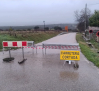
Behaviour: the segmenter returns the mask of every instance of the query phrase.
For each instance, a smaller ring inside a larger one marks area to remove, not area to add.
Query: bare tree
[[[76,20],[78,23],[77,27],[79,29],[80,32],[85,31],[85,26],[86,26],[87,29],[89,25],[89,19],[91,17],[91,11],[87,8],[86,11],[83,9],[79,12],[79,11],[75,11],[75,18],[76,18]],[[85,22],[87,22],[85,23]],[[86,25],[85,25],[86,24]]]

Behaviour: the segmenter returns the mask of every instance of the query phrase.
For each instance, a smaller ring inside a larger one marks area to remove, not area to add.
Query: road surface
[[[60,50],[55,49],[49,50],[48,48],[46,55],[43,54],[41,49],[38,49],[36,54],[36,50],[35,49],[33,53],[33,49],[27,48],[29,49],[24,49],[25,53],[25,58],[27,58],[27,59],[24,64],[19,65],[18,62],[22,60],[22,49],[14,50],[11,51],[12,57],[15,57],[15,60],[9,63],[3,62],[2,59],[6,57],[8,57],[8,51],[3,54],[0,51],[0,91],[99,91],[99,69],[96,67],[84,57],[84,56],[81,52],[81,59],[79,62],[79,66],[80,66],[78,70],[74,69],[73,65],[65,64],[64,66],[64,61],[61,61],[60,58]],[[72,43],[76,43],[75,37],[76,35],[76,33],[70,33],[58,36],[57,36],[46,41],[44,42],[53,43]],[[40,42],[39,45],[41,44]]]

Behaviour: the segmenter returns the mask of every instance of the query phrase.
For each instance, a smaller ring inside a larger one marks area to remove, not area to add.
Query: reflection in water
[[[62,71],[61,73],[60,71],[60,77],[64,79],[69,79],[67,78],[72,79],[78,79],[79,75],[79,73],[75,72],[66,71]]]
[[[43,59],[42,65],[43,67],[48,68],[54,67],[54,68],[58,67],[59,68],[63,66],[63,61],[60,61],[59,54],[55,54],[57,55],[47,55],[44,57],[43,57],[42,61]]]

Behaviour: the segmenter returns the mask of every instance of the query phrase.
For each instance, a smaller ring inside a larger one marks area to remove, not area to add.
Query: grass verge
[[[89,47],[83,39],[80,33],[77,33],[76,38],[76,39],[80,46],[81,50],[81,51],[89,61],[93,62],[95,66],[96,65],[98,68],[99,66],[99,54],[97,53]]]

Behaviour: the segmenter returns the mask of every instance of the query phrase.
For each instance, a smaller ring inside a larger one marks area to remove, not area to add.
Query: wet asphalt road
[[[19,65],[18,62],[22,60],[22,49],[17,49],[19,50],[13,50],[11,51],[12,57],[15,57],[15,60],[9,63],[3,62],[2,59],[6,57],[8,57],[8,52],[5,52],[4,56],[1,51],[0,54],[0,91],[99,91],[99,69],[96,67],[84,57],[84,56],[81,52],[81,61],[80,59],[79,64],[80,68],[78,70],[74,69],[73,65],[65,64],[64,66],[64,61],[61,61],[60,58],[60,50],[54,49],[55,50],[51,50],[47,49],[46,54],[42,53],[42,49],[38,49],[36,55],[36,50],[33,51],[32,49],[24,49],[25,53],[25,58],[27,58],[27,59],[24,64]],[[75,33],[64,34],[66,35],[57,36],[55,37],[44,42],[55,43],[76,43],[75,37],[76,35],[76,33]],[[39,44],[41,44],[40,42]]]

